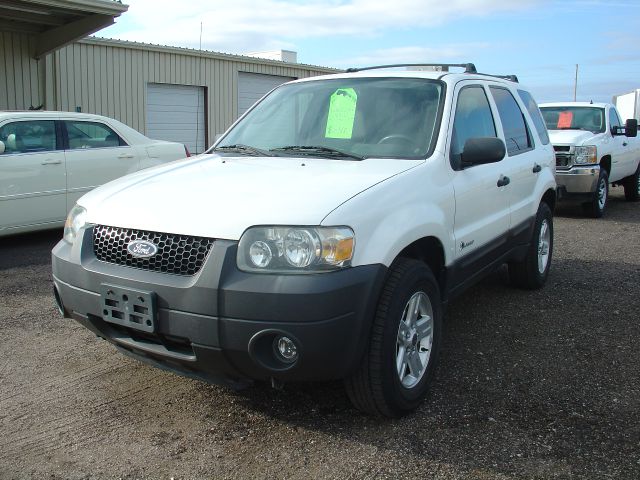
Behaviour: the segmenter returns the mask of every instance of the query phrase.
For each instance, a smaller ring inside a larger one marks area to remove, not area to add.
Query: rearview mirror
[[[0,141],[0,154],[3,154],[5,151],[5,145],[3,141]]]
[[[468,139],[465,143],[463,151],[461,155],[461,167],[465,168],[477,165],[497,162],[503,159],[506,153],[506,148],[505,144],[501,139],[494,137],[478,137]]]
[[[634,119],[627,119],[625,123],[625,136],[630,137],[635,137],[637,136],[638,128],[638,120]]]

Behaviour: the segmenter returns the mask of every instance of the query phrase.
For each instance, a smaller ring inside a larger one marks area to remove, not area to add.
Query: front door
[[[464,82],[458,86],[455,98],[455,111],[453,123],[450,127],[450,148],[449,157],[451,162],[456,203],[454,226],[454,234],[456,241],[456,257],[459,274],[463,280],[480,270],[484,264],[498,258],[507,246],[507,236],[510,224],[510,215],[508,185],[499,185],[505,171],[505,160],[498,162],[464,168],[460,167],[460,157],[466,141],[471,138],[482,137],[498,137],[493,112],[489,103],[486,90],[482,85]]]
[[[22,121],[9,121],[0,126],[0,151],[0,226],[3,233],[50,226],[63,223],[67,213],[66,202],[66,188],[65,157],[58,139],[54,120],[24,120]]]

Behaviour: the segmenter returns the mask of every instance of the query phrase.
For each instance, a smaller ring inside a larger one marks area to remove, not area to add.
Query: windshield
[[[359,159],[371,157],[424,159],[431,151],[438,125],[443,86],[439,81],[410,78],[347,78],[286,84],[276,89],[257,105],[215,146],[214,150],[232,150],[243,152],[260,150],[269,152],[273,155],[309,155],[322,157]]]
[[[565,130],[569,129],[584,130],[600,133],[605,131],[605,122],[604,109],[596,107],[541,107],[541,112],[549,130]]]

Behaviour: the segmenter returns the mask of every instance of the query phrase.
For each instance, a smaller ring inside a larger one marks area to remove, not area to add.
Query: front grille
[[[554,145],[553,147],[556,152],[569,152],[571,148],[570,145]]]
[[[209,238],[113,227],[100,225],[95,225],[93,232],[93,242],[95,255],[98,260],[109,263],[158,272],[182,275],[193,275],[200,270],[215,241]],[[158,249],[156,254],[148,258],[137,258],[132,256],[127,249],[128,244],[134,240],[144,240],[154,243]]]

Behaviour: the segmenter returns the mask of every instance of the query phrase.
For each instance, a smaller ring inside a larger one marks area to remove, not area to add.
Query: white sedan
[[[0,112],[0,236],[62,226],[69,210],[74,206],[78,198],[88,191],[111,180],[136,171],[189,156],[188,150],[183,144],[149,139],[135,130],[111,118],[89,114],[62,112],[25,111],[21,112]]]

